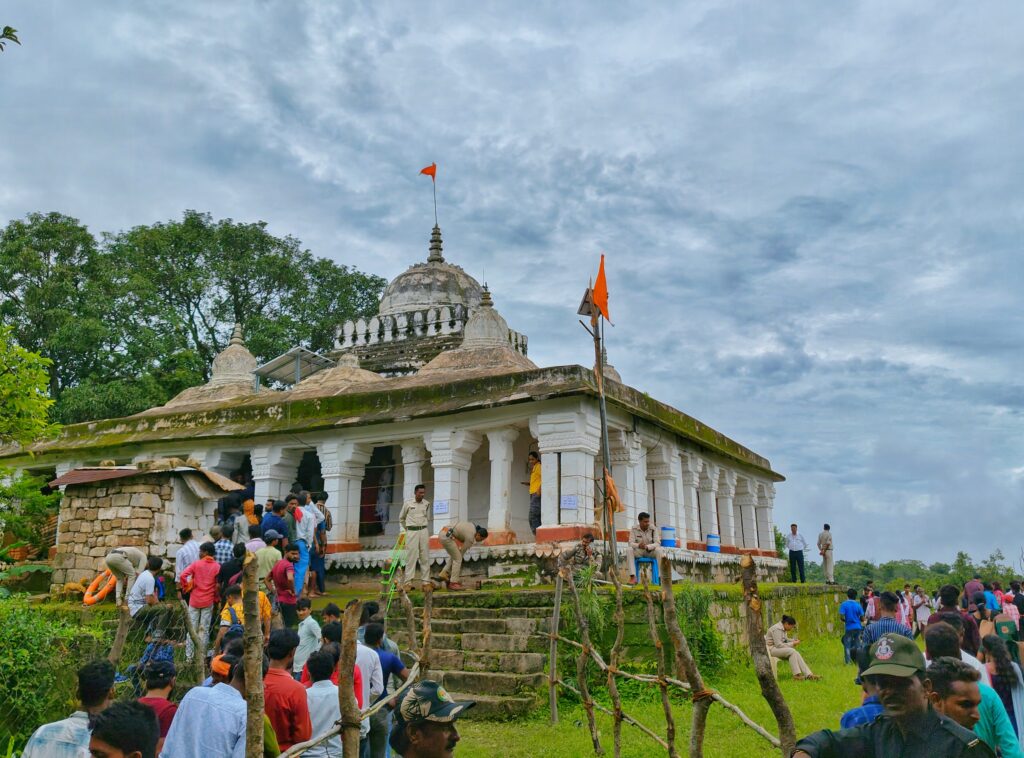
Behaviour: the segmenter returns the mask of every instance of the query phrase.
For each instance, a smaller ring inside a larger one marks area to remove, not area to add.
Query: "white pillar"
[[[482,442],[482,437],[477,433],[465,430],[448,430],[435,431],[425,436],[427,447],[430,451],[434,474],[433,510],[434,518],[432,534],[436,534],[443,527],[454,524],[468,517],[468,475],[472,454]]]
[[[678,462],[681,468],[681,505],[683,516],[681,523],[685,525],[685,533],[677,526],[681,543],[685,548],[686,541],[701,542],[706,538],[701,533],[699,518],[699,506],[698,489],[701,467],[701,462],[693,455],[685,453],[680,456]]]
[[[416,485],[423,482],[423,467],[427,460],[428,453],[421,439],[416,439],[401,442],[401,454],[403,470],[403,490],[402,497],[404,501],[414,498],[414,492]]]
[[[628,530],[637,523],[637,514],[647,507],[646,496],[646,483],[643,478],[642,445],[640,435],[632,432],[620,431],[613,436],[611,455],[612,473],[620,498],[625,510],[617,515],[615,520],[617,531]]]
[[[596,408],[582,405],[577,410],[540,414],[531,421],[531,430],[537,438],[542,468],[542,524],[537,533],[537,541],[575,539],[595,527],[595,458],[600,448],[600,423]]]
[[[261,506],[271,497],[277,499],[283,498],[288,492],[297,475],[298,466],[301,459],[301,451],[276,445],[254,447],[251,453],[251,459],[255,489],[255,502]]]
[[[719,477],[719,467],[710,463],[704,463],[698,483],[698,494],[701,524],[703,532],[700,536],[700,541],[705,542],[709,534],[715,534],[720,536],[716,498],[717,500]]]
[[[775,542],[772,516],[774,493],[774,486],[770,484],[764,485],[758,485],[758,491],[756,511],[757,536],[758,546],[760,550],[775,551]]]
[[[359,550],[359,528],[362,485],[366,466],[372,454],[372,446],[343,441],[320,442],[317,449],[325,491],[328,495],[327,505],[332,515],[332,529],[328,536],[329,542],[333,544],[333,550]]]
[[[511,531],[511,518],[510,505],[512,477],[513,444],[520,432],[512,427],[487,432],[490,467],[490,498],[487,523],[488,535],[488,544],[506,544],[513,541],[515,535]]]
[[[679,506],[678,491],[681,487],[681,472],[678,452],[675,447],[666,443],[660,443],[648,449],[646,476],[653,480],[655,513],[652,513],[652,518],[657,526],[674,526],[677,531],[677,539],[685,539],[683,513]]]
[[[737,515],[737,544],[746,549],[756,549],[758,545],[758,540],[755,511],[756,503],[756,496],[753,482],[746,478],[738,478],[737,491],[734,502],[734,510]]]
[[[736,472],[723,468],[720,475],[717,499],[717,508],[721,541],[722,545],[733,546],[737,544],[734,525],[734,514],[733,499],[735,494]]]

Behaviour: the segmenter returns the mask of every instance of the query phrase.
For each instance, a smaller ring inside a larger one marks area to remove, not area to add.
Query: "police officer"
[[[884,713],[871,723],[837,731],[823,730],[810,735],[797,742],[794,758],[952,758],[963,756],[971,758],[993,758],[994,754],[974,733],[935,711],[929,702],[925,691],[926,667],[924,655],[913,641],[899,634],[886,633],[870,649],[870,665],[861,675],[877,687]]]

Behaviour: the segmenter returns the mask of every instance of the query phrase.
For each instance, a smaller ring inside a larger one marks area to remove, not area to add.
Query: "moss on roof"
[[[572,365],[500,374],[487,373],[477,376],[407,376],[351,387],[351,391],[325,396],[294,396],[288,392],[262,393],[176,410],[68,425],[56,439],[39,442],[26,449],[12,447],[0,449],[0,460],[16,465],[42,454],[48,458],[89,453],[90,457],[112,450],[145,443],[247,438],[302,430],[306,432],[389,423],[562,397],[598,395],[592,370]],[[772,471],[769,461],[701,422],[624,384],[607,382],[607,401],[653,424],[676,433],[706,451],[717,453],[780,482],[784,477]]]

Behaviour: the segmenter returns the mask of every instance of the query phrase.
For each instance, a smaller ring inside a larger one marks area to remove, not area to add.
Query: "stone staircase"
[[[523,715],[536,706],[540,690],[545,685],[548,642],[544,636],[552,610],[553,593],[548,591],[491,592],[483,590],[458,593],[434,593],[432,620],[431,668],[426,676],[440,682],[456,700],[467,699],[476,701],[476,707],[467,712],[466,717],[478,719],[508,719]],[[406,622],[397,599],[390,610],[387,633],[404,649],[410,647]],[[422,596],[416,593],[413,597],[416,608],[417,636],[421,635]]]

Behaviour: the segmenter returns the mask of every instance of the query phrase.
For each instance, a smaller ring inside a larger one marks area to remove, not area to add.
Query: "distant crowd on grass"
[[[946,583],[930,593],[919,585],[905,584],[902,590],[877,592],[871,580],[859,592],[851,587],[838,612],[844,626],[842,641],[844,663],[857,666],[858,673],[853,682],[862,689],[862,705],[842,715],[839,730],[822,730],[799,741],[795,755],[817,758],[881,756],[1001,756],[1005,758],[1024,758],[1024,677],[1019,666],[1024,646],[1020,623],[1024,600],[1021,582],[1013,580],[1005,587],[998,581],[987,582],[979,571],[962,587]],[[913,641],[923,636],[924,654]]]

